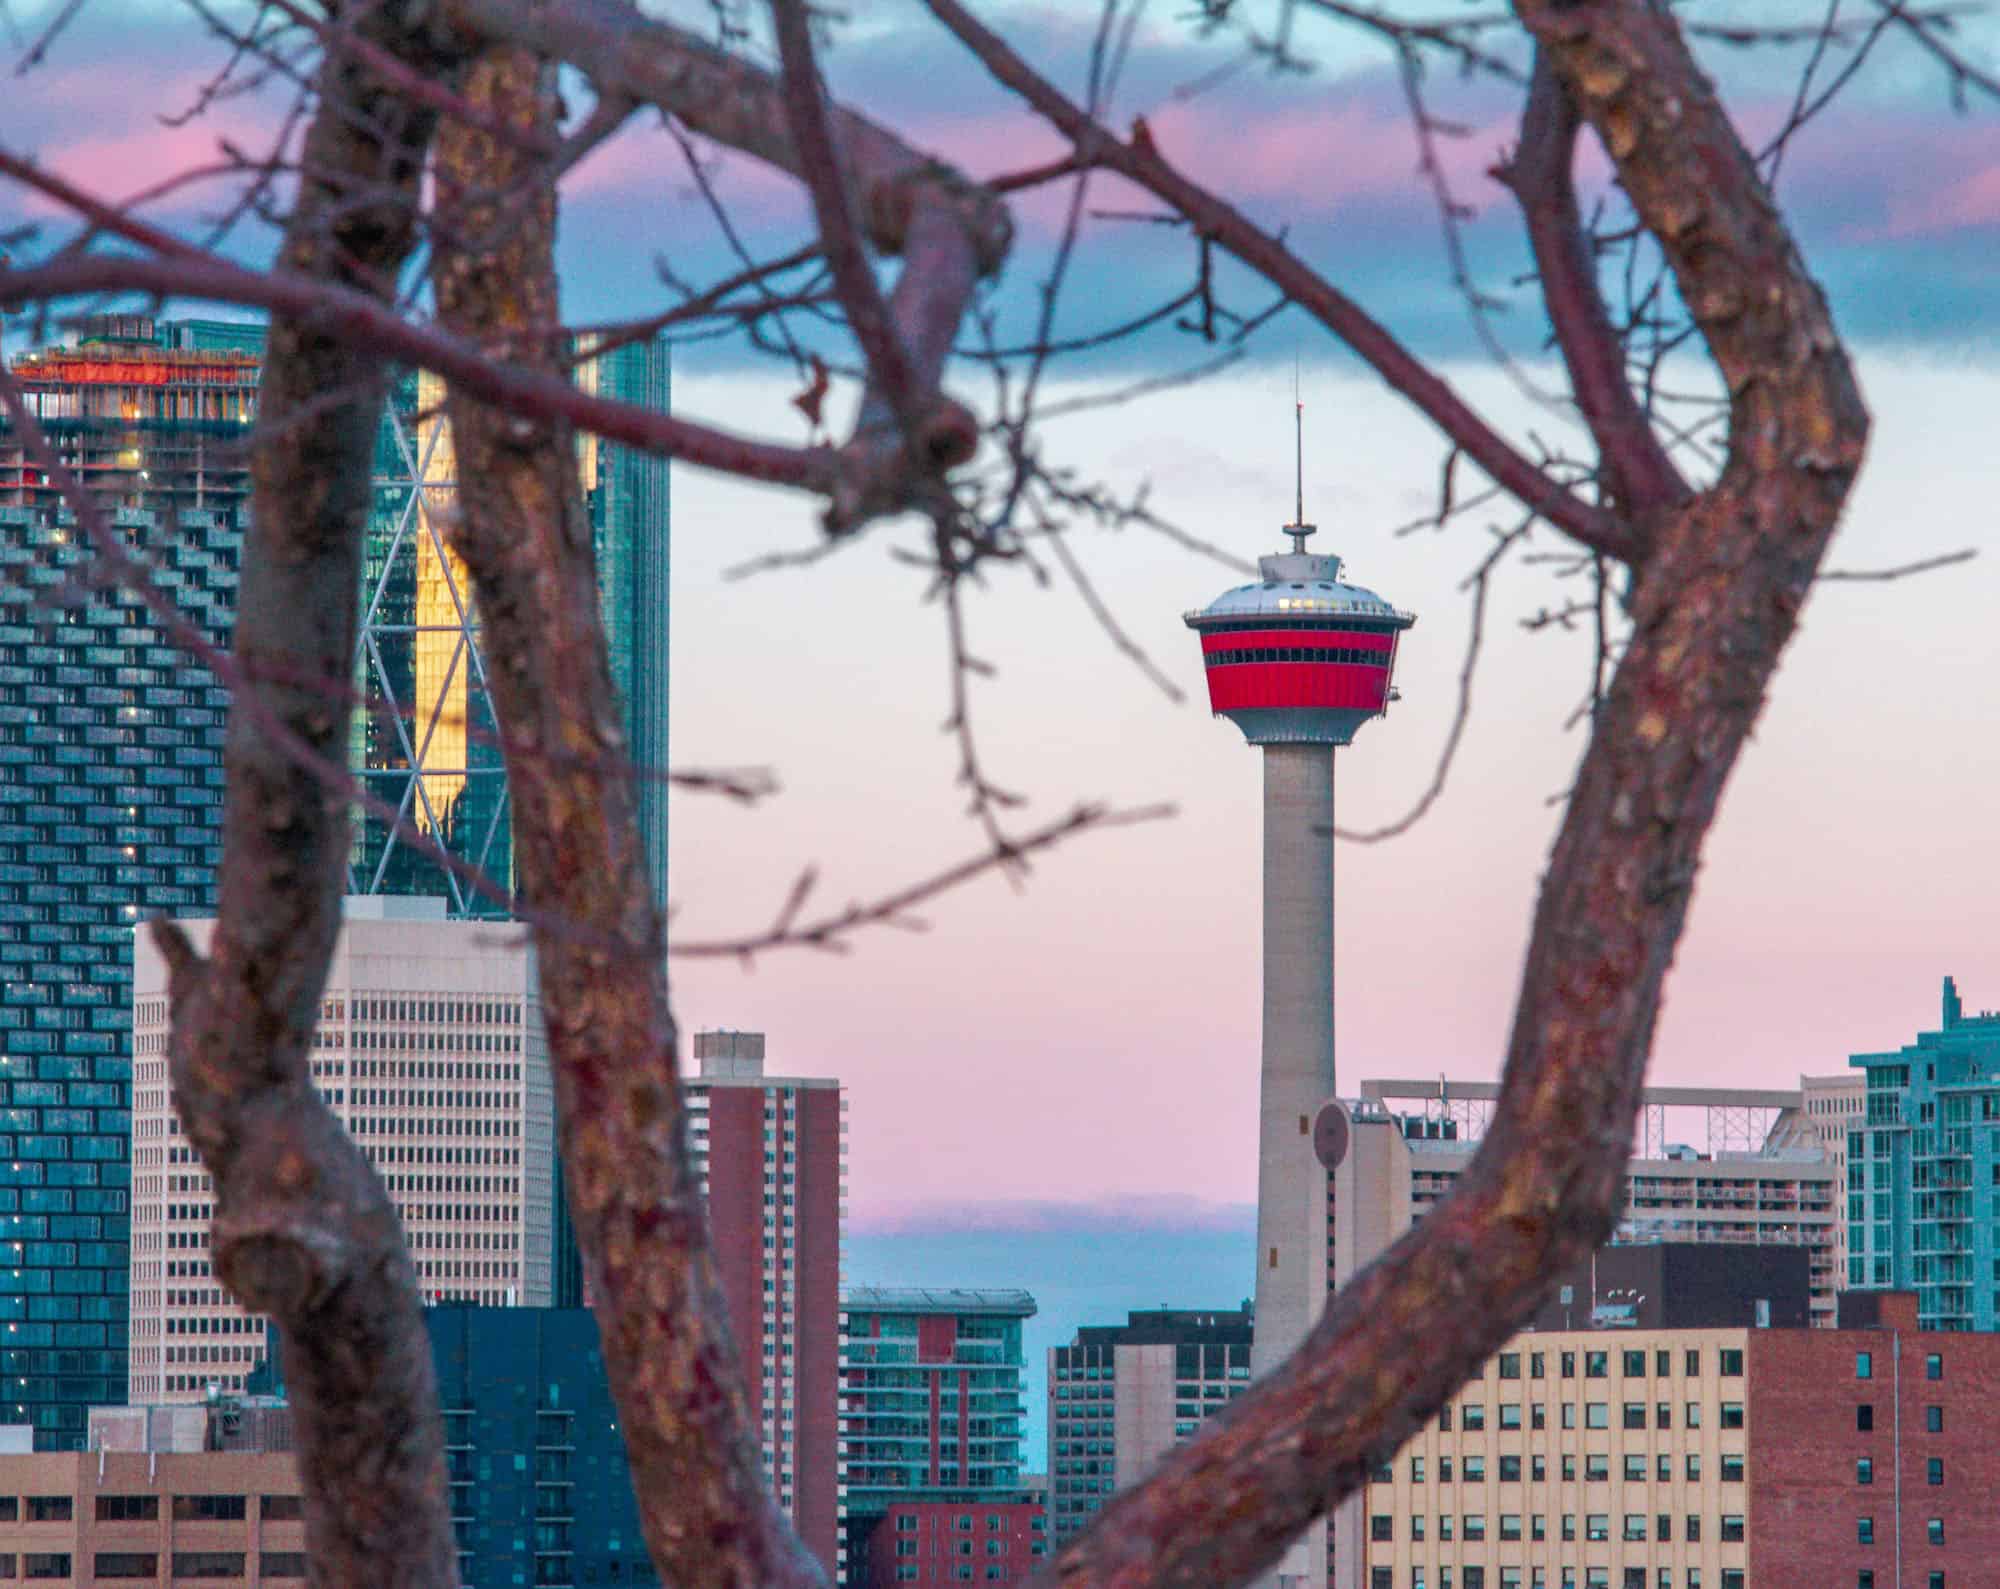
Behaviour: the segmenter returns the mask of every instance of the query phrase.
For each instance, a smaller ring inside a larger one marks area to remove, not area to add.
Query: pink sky
[[[877,934],[844,956],[676,966],[677,1001],[687,1023],[766,1028],[775,1064],[844,1077],[853,1093],[851,1195],[862,1218],[954,1199],[1055,1201],[1157,1196],[1240,1202],[1252,1195],[1258,982],[1258,765],[1235,731],[1196,706],[1173,707],[1115,654],[1073,598],[1004,574],[972,607],[975,640],[1002,672],[977,700],[987,758],[1050,814],[1078,797],[1179,803],[1177,821],[1092,839],[1047,860],[1022,892],[989,880],[935,909],[929,935]],[[1784,1085],[1935,1023],[1939,977],[1956,973],[1969,1004],[2000,1004],[2000,858],[1990,824],[2000,745],[1988,731],[2000,669],[2000,563],[1988,559],[1915,581],[1821,589],[1723,807],[1667,1000],[1652,1074],[1663,1081]],[[674,810],[673,886],[691,937],[761,922],[800,863],[819,862],[829,902],[880,890],[976,847],[951,781],[939,621],[878,543],[811,571],[726,584],[723,566],[810,532],[797,503],[681,473],[675,487],[675,758],[775,764],[787,792],[760,815],[687,798]],[[1340,1072],[1345,1086],[1374,1075],[1494,1076],[1536,879],[1577,742],[1559,729],[1582,683],[1579,645],[1511,623],[1547,598],[1530,571],[1500,587],[1472,730],[1444,802],[1403,840],[1339,852]],[[1432,480],[1435,452],[1419,426],[1374,385],[1308,368],[1308,507],[1357,579],[1421,615],[1401,654],[1402,704],[1341,759],[1342,820],[1369,823],[1396,814],[1424,785],[1447,721],[1465,621],[1456,584],[1482,534],[1474,523],[1444,537],[1386,538]],[[1289,371],[1254,374],[1096,419],[1067,433],[1067,457],[1116,479],[1150,472],[1162,511],[1245,555],[1270,548],[1289,505]],[[1987,419],[2000,403],[2000,371],[1881,358],[1863,366],[1878,423],[1870,467],[1835,560],[1850,567],[1894,562],[1988,539]],[[1192,692],[1200,671],[1179,615],[1235,581],[1140,533],[1082,536],[1078,548],[1131,631]],[[779,389],[680,370],[677,398],[746,425],[779,412]],[[1516,421],[1501,381],[1469,369],[1465,388]]]

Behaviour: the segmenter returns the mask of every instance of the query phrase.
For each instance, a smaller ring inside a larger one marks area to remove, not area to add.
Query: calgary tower
[[[1284,528],[1293,550],[1259,558],[1259,580],[1228,591],[1184,620],[1200,636],[1212,710],[1229,718],[1264,755],[1263,996],[1253,1374],[1260,1377],[1295,1350],[1323,1308],[1328,1286],[1327,1171],[1315,1149],[1314,1119],[1335,1094],[1334,953],[1334,752],[1388,707],[1399,638],[1416,621],[1372,592],[1341,581],[1341,559],[1303,550],[1316,526],[1303,521],[1302,405],[1295,405],[1300,461],[1295,520]],[[1326,1583],[1325,1530],[1316,1529],[1288,1555],[1273,1581],[1289,1589],[1317,1589]]]

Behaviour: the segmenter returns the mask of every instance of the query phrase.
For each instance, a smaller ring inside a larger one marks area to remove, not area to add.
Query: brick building
[[[114,1581],[173,1583],[215,1580],[246,1586],[304,1584],[307,1575],[300,1479],[290,1448],[289,1411],[231,1400],[207,1407],[93,1409],[89,1416],[87,1452],[0,1455],[0,1579],[83,1584]]]
[[[869,1533],[849,1571],[847,1582],[868,1589],[899,1589],[906,1585],[1025,1584],[1043,1564],[1048,1553],[1047,1508],[1041,1501],[958,1502],[938,1501],[899,1501],[891,1504]]]
[[[841,1233],[844,1214],[845,1100],[837,1080],[766,1075],[764,1033],[708,1031],[693,1039],[698,1074],[686,1082],[694,1164],[706,1198],[712,1246],[769,1479],[804,1541],[831,1571],[837,1560],[840,1475],[837,1419]]]
[[[1583,1275],[1485,1365],[1431,1424],[1378,1471],[1360,1498],[1357,1589],[1888,1589],[1962,1589],[1999,1582],[2000,1522],[1990,1502],[2000,1475],[2000,1336],[1918,1333],[1914,1299],[1904,1294],[1844,1297],[1838,1328],[1805,1329],[1802,1254],[1773,1270],[1762,1297],[1737,1289],[1735,1322],[1719,1322],[1731,1286],[1693,1283],[1685,1310],[1671,1288],[1661,1301],[1619,1268],[1621,1248],[1598,1254],[1596,1288]],[[1759,1328],[1759,1316],[1794,1322]]]

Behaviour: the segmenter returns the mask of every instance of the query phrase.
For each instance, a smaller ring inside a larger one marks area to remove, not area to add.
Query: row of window
[[[1460,1430],[1470,1433],[1484,1432],[1488,1427],[1484,1403],[1461,1403],[1455,1412],[1449,1404],[1440,1411],[1438,1425],[1440,1432],[1451,1433],[1456,1418]],[[1627,1402],[1620,1405],[1620,1427],[1631,1431],[1648,1428],[1647,1403]],[[1591,1402],[1583,1404],[1582,1427],[1589,1429],[1610,1429],[1610,1403]],[[1510,1402],[1498,1404],[1497,1428],[1503,1431],[1522,1430],[1522,1404]],[[1724,1401],[1719,1408],[1719,1426],[1724,1429],[1742,1429],[1745,1425],[1744,1403]],[[1653,1404],[1652,1427],[1669,1430],[1673,1426],[1673,1404],[1664,1401]],[[1702,1427],[1702,1403],[1689,1401],[1683,1405],[1682,1426],[1690,1430]],[[1526,1427],[1539,1430],[1547,1428],[1546,1407],[1541,1403],[1530,1403]],[[1577,1403],[1560,1403],[1559,1424],[1564,1430],[1578,1427]]]
[[[241,1580],[247,1575],[247,1553],[224,1551],[178,1551],[170,1554],[173,1580]],[[65,1552],[28,1552],[17,1557],[14,1553],[0,1552],[0,1579],[72,1581],[72,1556]],[[159,1552],[95,1552],[92,1564],[94,1578],[102,1580],[159,1580]],[[304,1580],[308,1574],[304,1552],[260,1551],[259,1570],[264,1580]]]
[[[1567,1454],[1560,1455],[1558,1472],[1563,1482],[1576,1482],[1580,1471],[1584,1482],[1609,1482],[1611,1457],[1605,1453]],[[1437,1458],[1437,1479],[1442,1485],[1460,1477],[1467,1482],[1483,1482],[1488,1476],[1487,1457],[1473,1452],[1457,1459],[1445,1454]],[[1650,1466],[1654,1477],[1663,1482],[1672,1480],[1673,1456],[1661,1451],[1650,1458],[1642,1453],[1626,1453],[1622,1458],[1622,1477],[1629,1481],[1645,1481]],[[1495,1459],[1497,1479],[1503,1483],[1522,1481],[1524,1457],[1512,1453],[1498,1455]],[[1742,1481],[1746,1474],[1744,1454],[1724,1452],[1720,1458],[1720,1476],[1727,1481]],[[1526,1476],[1530,1482],[1545,1482],[1548,1474],[1547,1458],[1539,1452],[1526,1456]],[[1703,1472],[1701,1452],[1687,1452],[1683,1459],[1686,1479],[1699,1482]],[[1412,1485],[1424,1484],[1427,1472],[1426,1457],[1418,1454],[1409,1458],[1409,1475]],[[1374,1481],[1387,1484],[1393,1478],[1392,1463],[1382,1463],[1373,1472]]]
[[[1556,1571],[1560,1589],[1612,1589],[1611,1568],[1598,1566],[1583,1568],[1564,1566],[1560,1568],[1501,1566],[1489,1582],[1489,1569],[1478,1565],[1463,1566],[1461,1577],[1455,1577],[1453,1565],[1439,1567],[1435,1589],[1537,1589],[1549,1589],[1549,1572]],[[1617,1589],[1649,1589],[1648,1570],[1642,1567],[1623,1567]],[[1373,1567],[1370,1573],[1370,1589],[1399,1589],[1393,1568]],[[1746,1570],[1726,1567],[1719,1572],[1720,1589],[1746,1589]],[[1652,1582],[1659,1589],[1677,1589],[1673,1569],[1659,1567]],[[1688,1567],[1681,1582],[1688,1589],[1705,1589],[1701,1568]],[[1413,1568],[1406,1589],[1432,1589],[1423,1566]],[[1944,1589],[1941,1573],[1932,1573],[1930,1589]],[[1865,1573],[1862,1589],[1874,1589],[1872,1577]]]
[[[171,1515],[175,1521],[245,1521],[249,1497],[239,1494],[187,1494],[171,1496]],[[0,1496],[0,1522],[72,1522],[75,1504],[71,1496],[5,1496]],[[98,1521],[157,1521],[161,1497],[155,1493],[127,1494],[106,1493],[95,1497],[95,1516]],[[297,1495],[267,1494],[260,1496],[260,1516],[267,1521],[294,1520],[302,1517],[302,1499]]]
[[[1204,656],[1205,665],[1211,668],[1240,663],[1340,663],[1388,668],[1391,655],[1386,651],[1333,647],[1249,647],[1234,650],[1206,652]]]
[[[1497,1377],[1502,1380],[1521,1380],[1524,1355],[1529,1379],[1540,1380],[1546,1378],[1546,1352],[1503,1352],[1497,1355]],[[1622,1378],[1641,1378],[1649,1375],[1649,1353],[1642,1349],[1626,1349],[1616,1354]],[[1581,1353],[1584,1378],[1608,1378],[1614,1354],[1607,1350],[1592,1350]],[[1740,1377],[1744,1369],[1744,1354],[1741,1348],[1718,1348],[1717,1369],[1722,1377]],[[1673,1373],[1674,1352],[1661,1347],[1650,1353],[1650,1376],[1663,1379]],[[1699,1377],[1702,1372],[1702,1348],[1692,1347],[1681,1351],[1681,1373],[1687,1377]],[[1559,1378],[1576,1378],[1579,1353],[1565,1350],[1558,1354]]]
[[[1626,1542],[1673,1541],[1673,1515],[1668,1513],[1622,1514],[1618,1538]],[[1556,1537],[1565,1542],[1607,1542],[1613,1539],[1611,1514],[1583,1514],[1580,1530],[1577,1514],[1560,1514]],[[1436,1538],[1439,1542],[1483,1542],[1489,1538],[1485,1514],[1438,1514]],[[1538,1514],[1499,1514],[1494,1537],[1503,1542],[1542,1542],[1549,1537],[1546,1518]],[[1394,1514],[1371,1514],[1368,1535],[1372,1542],[1393,1542],[1396,1536]],[[1743,1515],[1722,1515],[1717,1536],[1723,1542],[1741,1542],[1746,1538]],[[1406,1520],[1411,1542],[1425,1542],[1430,1538],[1428,1514],[1411,1514]],[[1684,1541],[1697,1544],[1703,1539],[1703,1520],[1700,1514],[1685,1514],[1681,1536]]]

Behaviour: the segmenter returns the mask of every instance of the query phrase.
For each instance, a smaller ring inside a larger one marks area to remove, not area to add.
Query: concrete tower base
[[[1333,906],[1334,752],[1327,744],[1271,744],[1264,746],[1263,1015],[1259,1145],[1258,1234],[1252,1369],[1259,1378],[1291,1354],[1320,1315],[1327,1295],[1327,1176],[1314,1151],[1311,1122],[1335,1089]],[[1326,1589],[1326,1528],[1316,1523],[1263,1582],[1270,1589]]]

